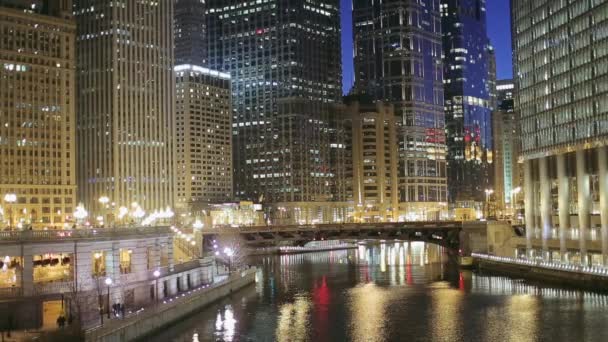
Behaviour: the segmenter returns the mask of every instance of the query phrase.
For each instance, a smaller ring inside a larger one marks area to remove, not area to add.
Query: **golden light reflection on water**
[[[308,333],[309,329],[308,318],[312,305],[310,298],[306,297],[297,297],[294,303],[284,303],[279,309],[279,314],[277,327],[275,335],[277,341],[281,342],[286,341],[304,341],[308,340]]]
[[[470,341],[529,342],[536,341],[608,341],[607,334],[602,332],[608,296],[584,293],[565,289],[543,288],[524,281],[461,270],[451,264],[444,263],[448,257],[440,247],[419,242],[390,243],[361,245],[355,250],[264,258],[264,269],[260,270],[259,284],[250,290],[255,294],[245,303],[236,301],[210,313],[206,319],[197,321],[200,325],[197,333],[191,331],[186,340],[194,342],[212,340],[221,341],[353,341],[357,342],[422,341],[466,342]],[[155,339],[164,342],[169,339]]]
[[[446,288],[434,288],[431,293],[432,298],[431,305],[431,325],[432,329],[431,333],[434,341],[458,341],[460,336],[462,336],[462,332],[457,327],[459,326],[455,323],[467,318],[461,316],[462,303],[464,298],[464,293],[454,289],[448,288],[446,284]]]
[[[231,305],[227,305],[223,313],[218,312],[216,319],[215,325],[216,335],[223,341],[233,341],[235,336],[236,326],[237,321],[234,317],[234,315]]]
[[[514,295],[510,297],[509,296],[507,305],[508,321],[503,325],[502,329],[508,329],[509,334],[509,341],[514,342],[536,341],[538,332],[538,322],[537,320],[539,308],[539,298],[529,295]]]
[[[385,317],[388,306],[389,298],[389,291],[379,287],[373,283],[369,283],[364,285],[355,287],[349,291],[351,318],[350,326],[352,333],[352,340],[358,342],[365,342],[384,341],[384,336],[383,332],[388,317]]]

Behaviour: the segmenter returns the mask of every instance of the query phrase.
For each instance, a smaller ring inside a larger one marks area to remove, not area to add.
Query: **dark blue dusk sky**
[[[509,0],[487,0],[488,34],[492,43],[496,50],[498,79],[506,79],[512,77],[512,54],[511,41]],[[342,36],[343,86],[345,93],[349,91],[353,83],[353,62],[352,25],[351,0],[341,0],[342,14]]]

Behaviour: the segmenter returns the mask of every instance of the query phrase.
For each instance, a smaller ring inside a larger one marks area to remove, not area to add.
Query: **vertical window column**
[[[600,205],[601,227],[601,241],[603,261],[603,266],[608,266],[608,147],[604,146],[597,149],[598,161],[599,188],[600,192]]]
[[[539,159],[539,168],[540,190],[540,214],[542,234],[542,241],[543,259],[548,260],[550,259],[550,254],[548,246],[548,241],[551,237],[552,227],[552,213],[551,182],[548,171],[548,165],[549,157],[544,157]]]
[[[580,249],[581,264],[585,265],[589,265],[589,259],[587,253],[587,244],[588,232],[590,225],[590,206],[591,202],[590,189],[590,176],[586,168],[586,155],[585,150],[581,149],[576,151],[576,164],[577,178],[578,200],[578,207],[579,229],[580,233],[579,237]]]
[[[559,154],[557,157],[558,198],[559,222],[560,254],[562,262],[567,262],[568,260],[566,244],[566,237],[571,228],[570,221],[570,184],[569,177],[566,171],[566,154]]]
[[[527,253],[530,258],[534,256],[533,253],[532,240],[534,236],[535,223],[534,216],[534,200],[532,172],[532,160],[524,160],[524,172],[525,214],[526,236],[526,247]]]

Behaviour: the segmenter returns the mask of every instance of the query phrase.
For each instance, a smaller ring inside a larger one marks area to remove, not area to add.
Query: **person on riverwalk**
[[[62,315],[60,315],[57,320],[57,324],[60,329],[64,328],[66,322],[66,318]]]

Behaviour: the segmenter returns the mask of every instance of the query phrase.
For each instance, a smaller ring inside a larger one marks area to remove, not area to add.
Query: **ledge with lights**
[[[606,278],[608,281],[608,268],[600,266],[585,266],[543,261],[539,260],[519,259],[507,257],[503,257],[477,253],[471,253],[472,257],[482,260],[486,260],[494,262],[507,264],[541,268],[542,269],[565,272],[569,272],[575,274],[584,274]]]

